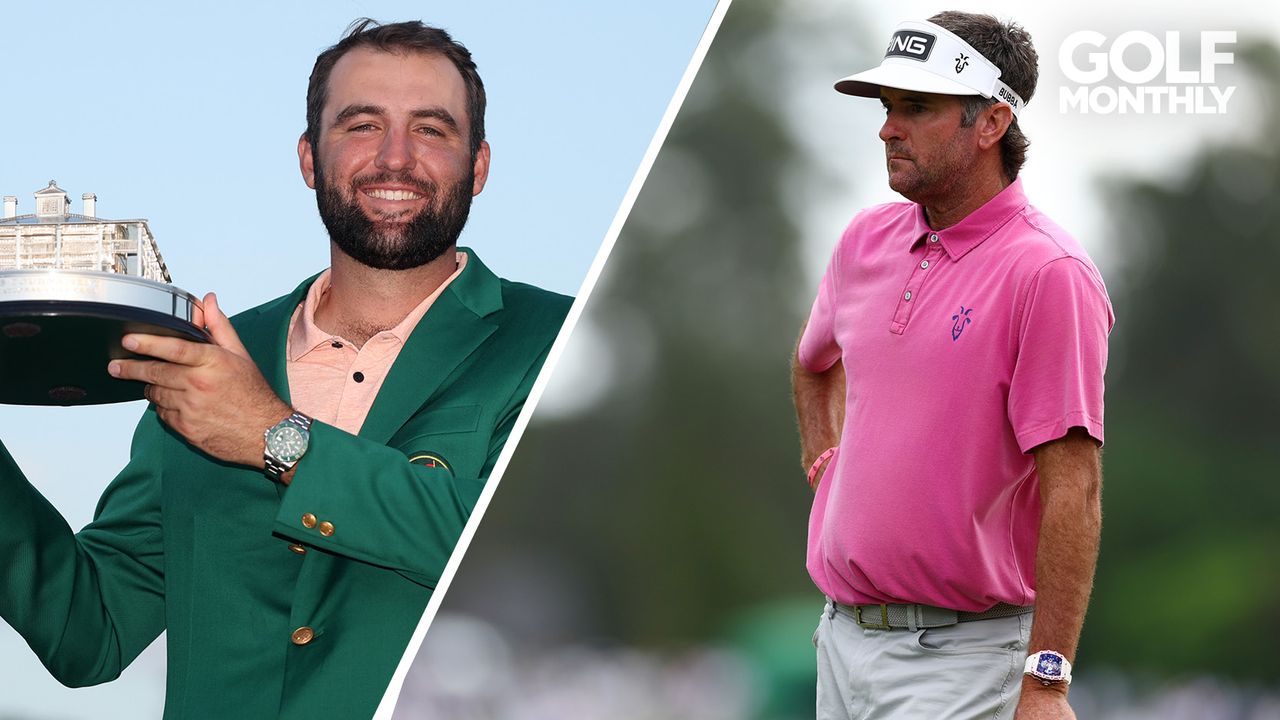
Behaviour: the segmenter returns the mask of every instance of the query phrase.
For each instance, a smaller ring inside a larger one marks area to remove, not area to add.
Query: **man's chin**
[[[914,200],[913,196],[919,188],[919,183],[913,178],[903,177],[901,174],[889,172],[888,183],[890,188],[910,200]]]
[[[362,208],[362,211],[367,221],[373,226],[388,225],[405,225],[414,220],[422,211],[418,210],[405,209],[392,212],[380,211],[372,211]]]
[[[370,223],[370,230],[379,237],[385,240],[391,240],[398,243],[404,241],[409,230],[410,224],[407,220],[400,221],[386,220],[378,220]]]

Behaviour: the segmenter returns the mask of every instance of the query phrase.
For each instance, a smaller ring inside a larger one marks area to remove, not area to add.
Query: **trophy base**
[[[175,315],[140,307],[107,303],[53,300],[0,301],[0,403],[23,405],[85,405],[114,403],[143,399],[144,384],[138,381],[115,379],[106,372],[111,359],[148,359],[123,349],[120,342],[125,333],[143,333],[209,342],[209,335],[193,324]]]

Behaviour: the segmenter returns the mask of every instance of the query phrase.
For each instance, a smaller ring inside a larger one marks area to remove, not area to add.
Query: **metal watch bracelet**
[[[298,460],[290,462],[283,461],[275,457],[271,452],[269,441],[272,430],[284,423],[290,423],[300,428],[302,432],[308,434],[312,419],[302,413],[294,411],[288,418],[264,430],[264,475],[274,483],[283,483],[283,475],[297,464]]]

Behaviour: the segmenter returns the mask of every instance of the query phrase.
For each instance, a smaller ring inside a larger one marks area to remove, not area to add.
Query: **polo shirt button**
[[[935,243],[939,241],[939,236],[936,234],[931,234],[930,237],[930,242],[931,242]]]
[[[291,551],[297,554],[302,555],[306,553],[307,551],[305,547],[299,544],[292,543],[288,546]]]
[[[352,376],[354,381],[358,383],[362,383],[365,378],[364,373],[357,371]]]
[[[328,537],[333,535],[335,531],[334,525],[328,521],[324,521],[319,523],[318,529],[321,535]]]
[[[293,631],[291,638],[292,643],[299,646],[307,645],[314,639],[315,635],[314,630],[306,625]]]
[[[313,513],[305,513],[301,519],[303,526],[310,529],[315,527],[318,519]]]
[[[920,265],[921,269],[926,269],[929,267],[929,263],[927,260],[923,260]]]
[[[331,344],[332,347],[336,349],[340,349],[343,347],[343,343],[335,340]]]
[[[912,295],[911,291],[906,291],[904,295],[904,299],[907,301],[911,301]]]

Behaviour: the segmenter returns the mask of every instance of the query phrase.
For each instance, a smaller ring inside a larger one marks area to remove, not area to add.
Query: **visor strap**
[[[999,78],[1002,73],[1001,69],[970,45],[967,41],[943,27],[932,22],[926,20],[914,22],[927,28],[932,32],[945,37],[968,53],[981,59],[982,63],[994,70],[996,77],[993,81],[990,95],[983,95],[1009,105],[1016,119],[1025,103],[1021,97]],[[982,92],[982,88],[957,79],[961,83]]]
[[[1015,91],[998,78],[994,80],[992,98],[1009,105],[1015,118],[1019,115],[1021,109],[1025,102]]]

